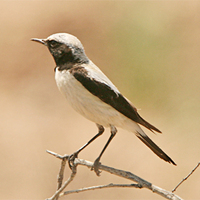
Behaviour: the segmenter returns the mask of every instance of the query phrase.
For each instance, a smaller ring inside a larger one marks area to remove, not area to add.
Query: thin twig
[[[200,161],[193,170],[184,178],[183,179],[172,191],[173,192],[175,192],[178,187],[186,180],[190,177],[195,170],[199,167],[200,163]]]
[[[72,172],[70,176],[66,182],[62,185],[63,180],[64,176],[64,171],[66,163],[66,162],[68,159],[68,155],[66,155],[62,156],[58,154],[48,150],[46,152],[56,157],[57,158],[62,159],[61,165],[58,177],[58,187],[56,193],[51,197],[46,200],[56,200],[58,199],[60,194],[67,186],[68,185],[69,185],[71,181],[73,181],[74,178],[76,174],[76,171],[77,165],[73,165],[72,168]]]
[[[58,185],[57,190],[59,190],[61,188],[64,176],[64,171],[66,164],[67,158],[68,160],[68,155],[66,155],[62,156],[51,151],[47,150],[46,151],[46,152],[56,157],[57,158],[62,159],[61,164],[60,171],[59,169],[58,181]],[[55,199],[57,199],[56,197]]]
[[[52,151],[48,150],[46,150],[46,152],[56,157],[57,158],[61,159],[66,158],[68,158],[69,155],[65,154],[67,155],[62,156]]]
[[[58,177],[58,185],[57,190],[61,188],[64,176],[64,171],[66,164],[67,159],[65,157],[63,160],[62,158],[61,165]]]
[[[75,165],[73,166],[72,167],[72,172],[70,176],[66,182],[65,180],[65,182],[59,190],[57,190],[53,196],[47,199],[48,200],[54,200],[58,199],[58,198],[60,194],[73,180],[76,174],[76,170],[77,172],[76,167],[78,166]]]
[[[100,189],[106,188],[121,187],[131,187],[138,188],[142,188],[142,186],[138,184],[117,184],[109,183],[111,184],[103,185],[95,186],[87,187],[75,190],[65,191],[65,192],[60,194],[60,196],[66,195],[74,193],[78,193],[91,190]]]

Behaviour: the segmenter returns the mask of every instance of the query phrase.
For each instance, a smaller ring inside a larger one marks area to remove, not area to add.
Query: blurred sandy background
[[[11,1],[0,1],[0,19],[1,27],[0,36],[1,59],[0,85],[1,93],[0,97],[1,109],[0,122],[1,129],[0,149],[1,153],[0,188],[0,199],[44,199],[50,197],[54,192],[57,186],[57,176],[60,164],[59,160],[47,154],[46,149],[54,151],[61,154],[72,153],[90,139],[97,131],[96,126],[72,110],[57,89],[54,78],[54,61],[47,49],[43,46],[29,40],[34,37],[45,38],[53,33],[64,32],[73,34],[81,40],[90,59],[101,68],[112,81],[117,85],[118,89],[134,103],[136,107],[141,109],[140,113],[143,117],[163,131],[163,135],[154,135],[146,130],[149,136],[177,163],[177,167],[164,162],[156,156],[132,134],[120,129],[101,160],[103,164],[130,171],[164,189],[171,190],[185,177],[200,160],[200,55],[200,1],[166,1],[162,2],[132,1]],[[106,189],[70,195],[62,199],[162,199],[161,197],[145,189]],[[68,189],[74,189],[87,186],[111,183],[130,183],[103,172],[100,178],[86,168],[79,166],[77,176]],[[191,178],[180,187],[176,193],[185,199],[200,199],[200,169],[198,169]],[[94,161],[110,135],[108,129],[103,136],[97,140],[81,153],[78,157]],[[70,174],[67,168],[65,178]]]

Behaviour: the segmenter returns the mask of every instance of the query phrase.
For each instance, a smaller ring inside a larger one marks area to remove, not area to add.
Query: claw
[[[75,158],[79,157],[78,156],[78,152],[76,152],[72,154],[68,157],[68,164],[70,169],[72,170],[72,166],[73,168]]]
[[[100,158],[97,158],[94,163],[91,169],[91,170],[95,170],[93,171],[95,172],[97,176],[100,176],[101,170],[100,172],[99,167],[101,163],[99,162]]]

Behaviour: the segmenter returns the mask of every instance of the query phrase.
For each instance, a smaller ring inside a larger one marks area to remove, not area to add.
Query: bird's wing
[[[98,76],[98,80],[95,76],[91,76],[91,73],[85,67],[77,66],[78,67],[73,67],[70,71],[77,80],[91,93],[100,99],[104,102],[108,104],[127,117],[136,122],[142,125],[148,129],[152,131],[155,131],[161,133],[161,131],[143,119],[138,113],[136,108],[124,97],[119,92],[116,87],[112,84],[109,83],[112,83],[105,80],[109,79],[100,71],[98,71],[98,75],[99,73],[102,75],[102,79]]]

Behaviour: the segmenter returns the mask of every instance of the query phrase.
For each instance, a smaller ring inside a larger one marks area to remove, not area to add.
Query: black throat
[[[53,56],[56,63],[56,65],[59,71],[71,69],[74,65],[81,64],[85,64],[89,63],[89,60],[87,56],[86,55],[83,50],[76,48],[78,49],[73,49],[73,54],[72,51],[69,51],[62,54],[62,56]]]

